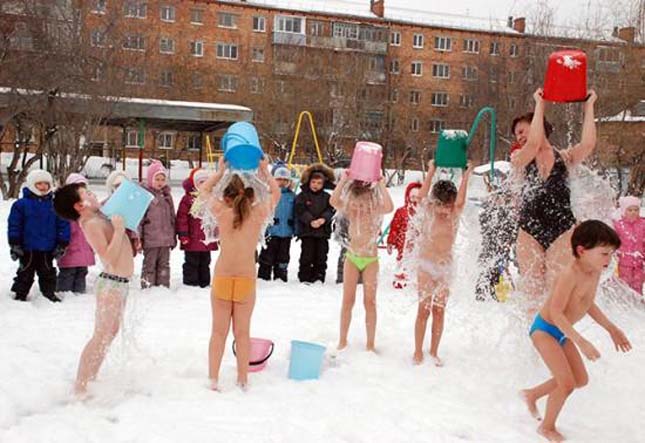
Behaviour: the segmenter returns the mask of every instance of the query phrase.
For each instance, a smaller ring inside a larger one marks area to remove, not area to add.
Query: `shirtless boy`
[[[609,265],[612,254],[620,245],[620,239],[614,230],[599,220],[587,220],[574,229],[571,239],[574,261],[565,268],[557,277],[551,294],[536,317],[529,333],[533,343],[552,375],[551,379],[535,387],[520,391],[531,413],[536,419],[541,420],[536,405],[537,399],[548,395],[544,420],[538,428],[538,433],[553,442],[560,442],[565,439],[556,429],[555,422],[566,400],[573,390],[585,386],[589,379],[579,349],[589,360],[594,361],[601,357],[596,348],[572,327],[587,314],[609,333],[617,351],[628,352],[631,348],[631,344],[623,332],[606,317],[595,302],[596,293],[601,273]]]
[[[95,379],[106,354],[108,348],[119,330],[128,291],[128,285],[134,269],[132,247],[125,230],[123,219],[119,216],[113,216],[110,221],[99,212],[100,205],[95,195],[80,184],[71,184],[62,187],[55,192],[54,207],[60,217],[78,222],[87,240],[101,260],[104,270],[99,276],[96,285],[96,309],[94,333],[81,354],[75,386],[75,394],[82,397],[86,392],[88,382]]]
[[[375,334],[377,317],[376,306],[377,280],[379,269],[377,247],[377,241],[379,234],[383,215],[392,211],[394,207],[392,200],[382,178],[377,185],[382,198],[375,198],[371,184],[358,181],[352,181],[349,186],[346,198],[342,193],[349,179],[346,171],[336,187],[330,199],[330,203],[342,216],[346,217],[349,223],[349,233],[350,243],[347,249],[344,267],[343,296],[341,311],[339,351],[347,347],[347,340],[359,277],[362,277],[364,296],[364,305],[366,313],[367,351],[375,351]]]
[[[441,366],[442,362],[438,356],[438,349],[443,330],[445,308],[449,294],[452,271],[452,251],[461,214],[465,205],[469,178],[474,168],[470,163],[463,175],[458,191],[452,181],[440,180],[433,185],[432,180],[436,170],[434,163],[431,159],[428,166],[428,173],[419,193],[420,205],[419,209],[429,220],[420,227],[418,246],[418,279],[419,301],[418,310],[415,326],[415,349],[413,357],[414,364],[421,364],[423,360],[423,343],[429,317],[432,313],[431,341],[430,354],[436,366]],[[430,199],[426,198],[432,184]]]

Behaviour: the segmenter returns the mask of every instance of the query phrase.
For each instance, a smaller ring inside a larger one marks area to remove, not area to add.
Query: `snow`
[[[461,138],[467,138],[468,136],[468,132],[464,130],[443,130],[441,134],[445,137],[444,138],[449,140]]]
[[[509,174],[511,169],[511,163],[507,161],[495,161],[493,167],[494,170],[498,170],[505,174]],[[485,164],[481,165],[474,168],[474,172],[477,174],[484,174],[489,172],[491,167],[489,162]]]
[[[221,369],[222,394],[207,390],[207,349],[211,322],[209,289],[190,289],[181,285],[182,252],[173,250],[171,288],[143,290],[132,284],[122,333],[118,336],[91,390],[93,397],[85,402],[73,401],[70,394],[80,351],[93,330],[94,295],[67,295],[63,303],[53,304],[38,295],[35,286],[29,303],[11,301],[9,290],[16,266],[4,251],[0,265],[0,330],[0,441],[4,443],[53,442],[365,442],[538,442],[536,426],[515,394],[519,389],[544,380],[547,375],[527,336],[528,325],[516,294],[505,304],[475,303],[473,293],[479,239],[476,206],[467,205],[456,248],[457,275],[448,307],[441,352],[447,365],[437,369],[428,360],[419,367],[412,366],[413,330],[417,306],[414,292],[392,290],[391,281],[395,269],[394,258],[382,252],[378,301],[377,356],[363,351],[365,340],[364,315],[359,291],[350,334],[350,348],[333,359],[327,356],[320,381],[297,382],[287,379],[289,344],[294,339],[319,343],[331,350],[337,341],[342,287],[334,283],[339,246],[331,242],[327,282],[309,287],[295,282],[300,242],[292,242],[289,283],[259,281],[251,335],[275,341],[275,351],[264,371],[250,375],[250,389],[243,393],[235,387],[235,361],[229,347]],[[576,328],[602,352],[601,360],[587,364],[591,382],[568,400],[559,423],[572,443],[638,442],[643,440],[645,384],[642,378],[645,317],[642,305],[610,302],[605,296],[598,300],[611,319],[621,325],[633,342],[634,351],[626,356],[616,353],[606,332],[586,318]],[[0,223],[4,231],[11,202],[0,202]],[[391,190],[397,206],[402,204],[405,185]],[[480,177],[473,177],[471,197],[483,191]],[[88,278],[91,287],[100,269],[93,267]],[[183,193],[179,186],[172,190],[176,203]],[[105,196],[105,188],[93,186],[100,199]],[[0,250],[9,251],[4,236],[0,240]],[[418,179],[420,174],[409,174],[407,180]],[[141,269],[141,257],[137,258],[137,270]]]
[[[582,65],[582,62],[581,62],[570,55],[563,55],[562,57],[557,60],[557,63],[562,65],[567,68],[571,70],[577,69],[578,67]]]

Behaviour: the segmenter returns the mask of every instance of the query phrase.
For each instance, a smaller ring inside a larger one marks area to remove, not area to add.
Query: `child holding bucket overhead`
[[[236,170],[236,155],[231,154],[228,158],[226,148],[224,158],[220,158],[218,171],[207,179],[200,188],[200,198],[205,199],[218,223],[220,243],[220,253],[215,265],[211,296],[213,322],[209,350],[209,376],[211,389],[219,391],[219,371],[229,329],[232,321],[237,353],[237,384],[244,389],[247,385],[250,351],[250,322],[255,300],[256,271],[255,266],[255,253],[258,240],[266,225],[266,220],[271,217],[281,195],[280,189],[270,173],[267,160],[260,161],[257,175],[269,188],[268,200],[259,199],[253,187],[249,186],[243,173],[227,172],[229,159]],[[225,185],[221,197],[213,194],[213,190],[221,182]],[[248,147],[243,145],[237,149],[244,152]],[[256,147],[259,151],[259,141]]]
[[[359,277],[363,279],[364,304],[366,313],[367,351],[375,351],[375,335],[377,315],[376,308],[377,276],[379,271],[377,241],[380,231],[383,215],[391,212],[394,208],[392,200],[385,186],[381,173],[381,165],[382,153],[380,145],[367,142],[358,142],[355,147],[350,168],[341,178],[330,199],[330,203],[338,212],[337,217],[349,220],[349,241],[344,268],[343,299],[341,310],[339,349],[346,348],[352,310],[354,305]]]

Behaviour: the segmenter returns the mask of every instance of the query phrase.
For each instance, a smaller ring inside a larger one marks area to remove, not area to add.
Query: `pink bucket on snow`
[[[258,372],[264,369],[268,360],[272,354],[274,349],[274,344],[271,340],[259,338],[251,338],[250,341],[249,372]],[[236,350],[235,341],[233,341],[232,347],[234,355],[236,355]]]
[[[349,170],[349,178],[353,180],[357,180],[371,183],[379,181],[381,177],[382,148],[379,144],[365,141],[358,141],[355,146]]]

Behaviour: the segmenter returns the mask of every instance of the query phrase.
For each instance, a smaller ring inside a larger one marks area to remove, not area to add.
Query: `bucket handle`
[[[269,352],[267,356],[263,359],[259,361],[249,362],[250,367],[251,366],[257,366],[262,364],[266,362],[271,356],[274,350],[274,344],[275,343],[271,342],[271,347]],[[232,349],[234,356],[238,355],[236,353],[235,340],[233,340],[232,345]]]
[[[236,133],[227,133],[222,137],[221,144],[223,150],[226,146],[228,138],[236,138],[243,143],[248,145],[251,144],[246,138]]]

